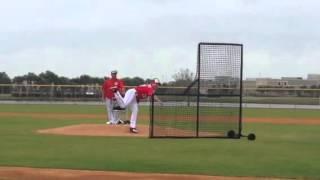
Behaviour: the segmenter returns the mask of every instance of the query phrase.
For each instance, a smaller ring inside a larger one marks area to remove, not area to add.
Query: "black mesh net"
[[[199,44],[199,52],[198,71],[197,75],[200,83],[199,96],[199,136],[211,136],[210,132],[215,133],[219,136],[224,136],[228,134],[228,132],[232,130],[236,132],[239,130],[240,112],[241,105],[240,103],[241,93],[242,49],[242,45],[228,44],[215,44],[206,43],[202,44]]]
[[[161,99],[162,103],[161,104],[156,102],[153,103],[153,124],[152,128],[153,137],[193,137],[197,136],[197,96],[193,88],[186,88],[162,88],[157,92],[157,96]]]
[[[197,74],[194,82],[187,87],[179,88],[175,88],[171,87],[158,89],[156,95],[163,101],[162,105],[154,101],[151,110],[151,137],[226,137],[231,130],[240,135],[241,115],[241,103],[242,63],[242,45],[236,44],[200,43],[198,49],[198,61]]]

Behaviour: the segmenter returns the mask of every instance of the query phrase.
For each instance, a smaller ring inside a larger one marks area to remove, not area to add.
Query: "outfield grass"
[[[40,113],[67,113],[88,114],[106,114],[104,106],[100,105],[52,105],[36,105],[30,104],[32,105],[20,104],[0,104],[0,112],[17,112],[21,113],[26,112],[33,113],[31,112]],[[243,117],[260,117],[281,118],[320,118],[320,111],[316,109],[276,109],[254,108],[243,108]],[[149,107],[145,107],[141,106],[139,110],[139,114],[148,114]],[[224,111],[215,110],[213,114],[223,115]],[[173,114],[169,107],[168,111],[164,112]],[[205,111],[208,112],[210,111]]]
[[[0,104],[0,112],[24,112],[31,113],[29,112],[44,113],[67,113],[88,114],[101,114],[105,113],[105,111],[104,106],[100,105],[68,105],[48,104],[41,105],[31,104]]]
[[[0,112],[35,113],[61,113],[84,114],[97,114],[104,115],[106,114],[105,109],[103,105],[32,105],[18,104],[16,105],[12,104],[6,105],[0,104]],[[292,118],[304,120],[302,119],[306,118],[320,118],[320,110],[296,109],[275,109],[253,108],[243,108],[243,116],[246,117],[256,118],[260,117],[267,118]],[[239,109],[230,110],[226,111],[225,109],[221,108],[215,108],[211,112],[208,107],[202,107],[209,110],[202,110],[201,115],[211,115],[225,116],[225,115],[229,116],[231,112],[237,115]],[[162,107],[158,113],[164,113],[167,115],[180,114],[184,114],[185,109],[188,113],[192,112],[196,113],[195,108],[182,107],[176,112],[175,108],[166,107]],[[148,115],[149,111],[149,107],[142,106],[139,110],[139,115]],[[149,122],[143,118],[139,119],[139,123],[145,124],[149,124]],[[190,125],[186,124],[185,126],[189,127]],[[181,109],[186,108],[183,110]]]
[[[108,170],[142,172],[158,172],[192,174],[200,174],[230,176],[248,176],[306,178],[319,178],[320,162],[319,150],[320,146],[320,126],[308,125],[282,125],[253,123],[244,125],[244,132],[255,132],[257,136],[256,142],[248,141],[244,138],[239,140],[219,139],[155,139],[124,137],[94,137],[76,136],[46,135],[34,133],[38,129],[42,129],[82,123],[103,123],[104,119],[74,119],[58,120],[33,118],[26,115],[25,117],[0,117],[0,166],[20,166],[77,169]],[[0,112],[27,112],[70,113],[105,114],[104,106],[48,105],[0,105]],[[244,109],[244,117],[301,117],[320,118],[320,113],[315,110],[258,109]],[[141,114],[148,110],[143,108]]]
[[[245,103],[249,103],[266,104],[286,104],[303,105],[320,105],[320,101],[319,97],[260,97],[244,96],[243,98],[243,102]]]
[[[243,111],[243,116],[246,117],[255,117],[274,118],[297,118],[301,119],[308,118],[320,118],[320,111],[316,109],[274,109],[254,108],[244,108]]]

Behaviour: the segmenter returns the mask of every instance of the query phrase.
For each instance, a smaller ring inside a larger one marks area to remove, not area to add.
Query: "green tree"
[[[122,78],[122,79],[124,82],[126,86],[135,86],[140,85],[145,83],[144,79],[143,79],[139,77],[130,78],[128,77],[124,77],[126,78]]]
[[[49,84],[53,83],[55,84],[59,84],[60,80],[59,82],[59,76],[56,74],[52,72],[47,70],[46,72],[42,73],[39,74],[40,82],[42,84]]]
[[[194,79],[194,73],[192,72],[188,69],[180,69],[179,72],[175,73],[172,77],[174,79],[174,83],[173,81],[172,85],[179,86],[186,86],[190,84],[191,84]]]
[[[12,81],[14,83],[22,83],[24,81],[25,77],[23,76],[15,76]]]
[[[94,84],[102,84],[104,82],[104,78],[94,77],[93,76],[92,81]]]
[[[36,84],[40,83],[41,82],[41,78],[37,75],[33,73],[29,72],[28,74],[24,76],[24,79],[28,81],[29,83],[34,82]]]
[[[62,76],[60,77],[59,78],[59,84],[64,85],[68,85],[73,84],[69,78]]]
[[[10,84],[11,82],[11,80],[9,76],[4,72],[0,72],[0,84]]]
[[[88,75],[81,75],[80,77],[74,78],[70,81],[76,84],[102,84],[104,80],[102,79],[104,78],[92,77]]]
[[[27,74],[22,76],[18,76],[14,77],[13,82],[16,83],[22,83],[23,81],[27,81],[29,83],[34,82],[35,84],[39,84],[41,82],[41,78],[35,74],[30,72]]]

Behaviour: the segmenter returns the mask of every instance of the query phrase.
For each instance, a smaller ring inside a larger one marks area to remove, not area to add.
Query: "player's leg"
[[[113,109],[114,123],[115,124],[125,124],[125,122],[121,119],[121,115],[122,111],[123,111],[125,110],[121,110]]]
[[[111,110],[112,108],[111,113],[111,120],[112,124],[117,124],[117,111],[114,110],[114,107],[118,105],[117,104],[114,99],[110,99],[111,103],[111,108],[112,106]]]
[[[124,108],[127,106],[125,106],[123,98],[119,92],[115,92],[114,94],[117,102],[118,103],[120,107]],[[125,97],[127,93],[128,92],[126,92]]]
[[[136,99],[136,90],[134,89],[129,89],[125,94],[125,95],[123,98],[119,92],[115,92],[115,97],[117,101],[120,106],[120,107],[125,108],[134,100]]]
[[[129,106],[131,111],[130,126],[130,132],[134,133],[138,133],[137,128],[136,130],[137,125],[136,127],[137,122],[138,114],[139,109],[138,104],[136,101],[136,99],[134,99],[130,104]]]
[[[113,118],[114,120],[113,115],[113,109],[112,111],[113,107],[112,100],[108,98],[106,98],[105,101],[107,113],[108,118],[107,123],[108,124],[112,124],[113,122]]]
[[[121,124],[121,120],[119,114],[119,110],[113,110],[114,120],[114,124]]]
[[[113,111],[112,109],[113,115],[113,121],[114,119],[113,123],[116,124],[120,124],[121,122],[120,117],[120,113],[118,109],[115,108],[119,106],[119,105],[116,100],[115,97],[112,101],[113,105]]]

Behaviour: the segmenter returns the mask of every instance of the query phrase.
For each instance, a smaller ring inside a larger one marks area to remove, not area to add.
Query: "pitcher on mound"
[[[154,79],[151,83],[147,84],[143,84],[131,89],[127,90],[124,97],[122,97],[118,90],[119,89],[113,88],[112,89],[114,92],[115,97],[119,105],[123,108],[129,107],[129,108],[131,112],[130,125],[130,132],[133,133],[138,133],[137,127],[136,126],[137,122],[137,118],[139,109],[138,104],[140,100],[148,98],[155,94],[156,91],[160,83],[159,79]],[[159,102],[161,102],[159,98],[156,96],[153,97]]]

